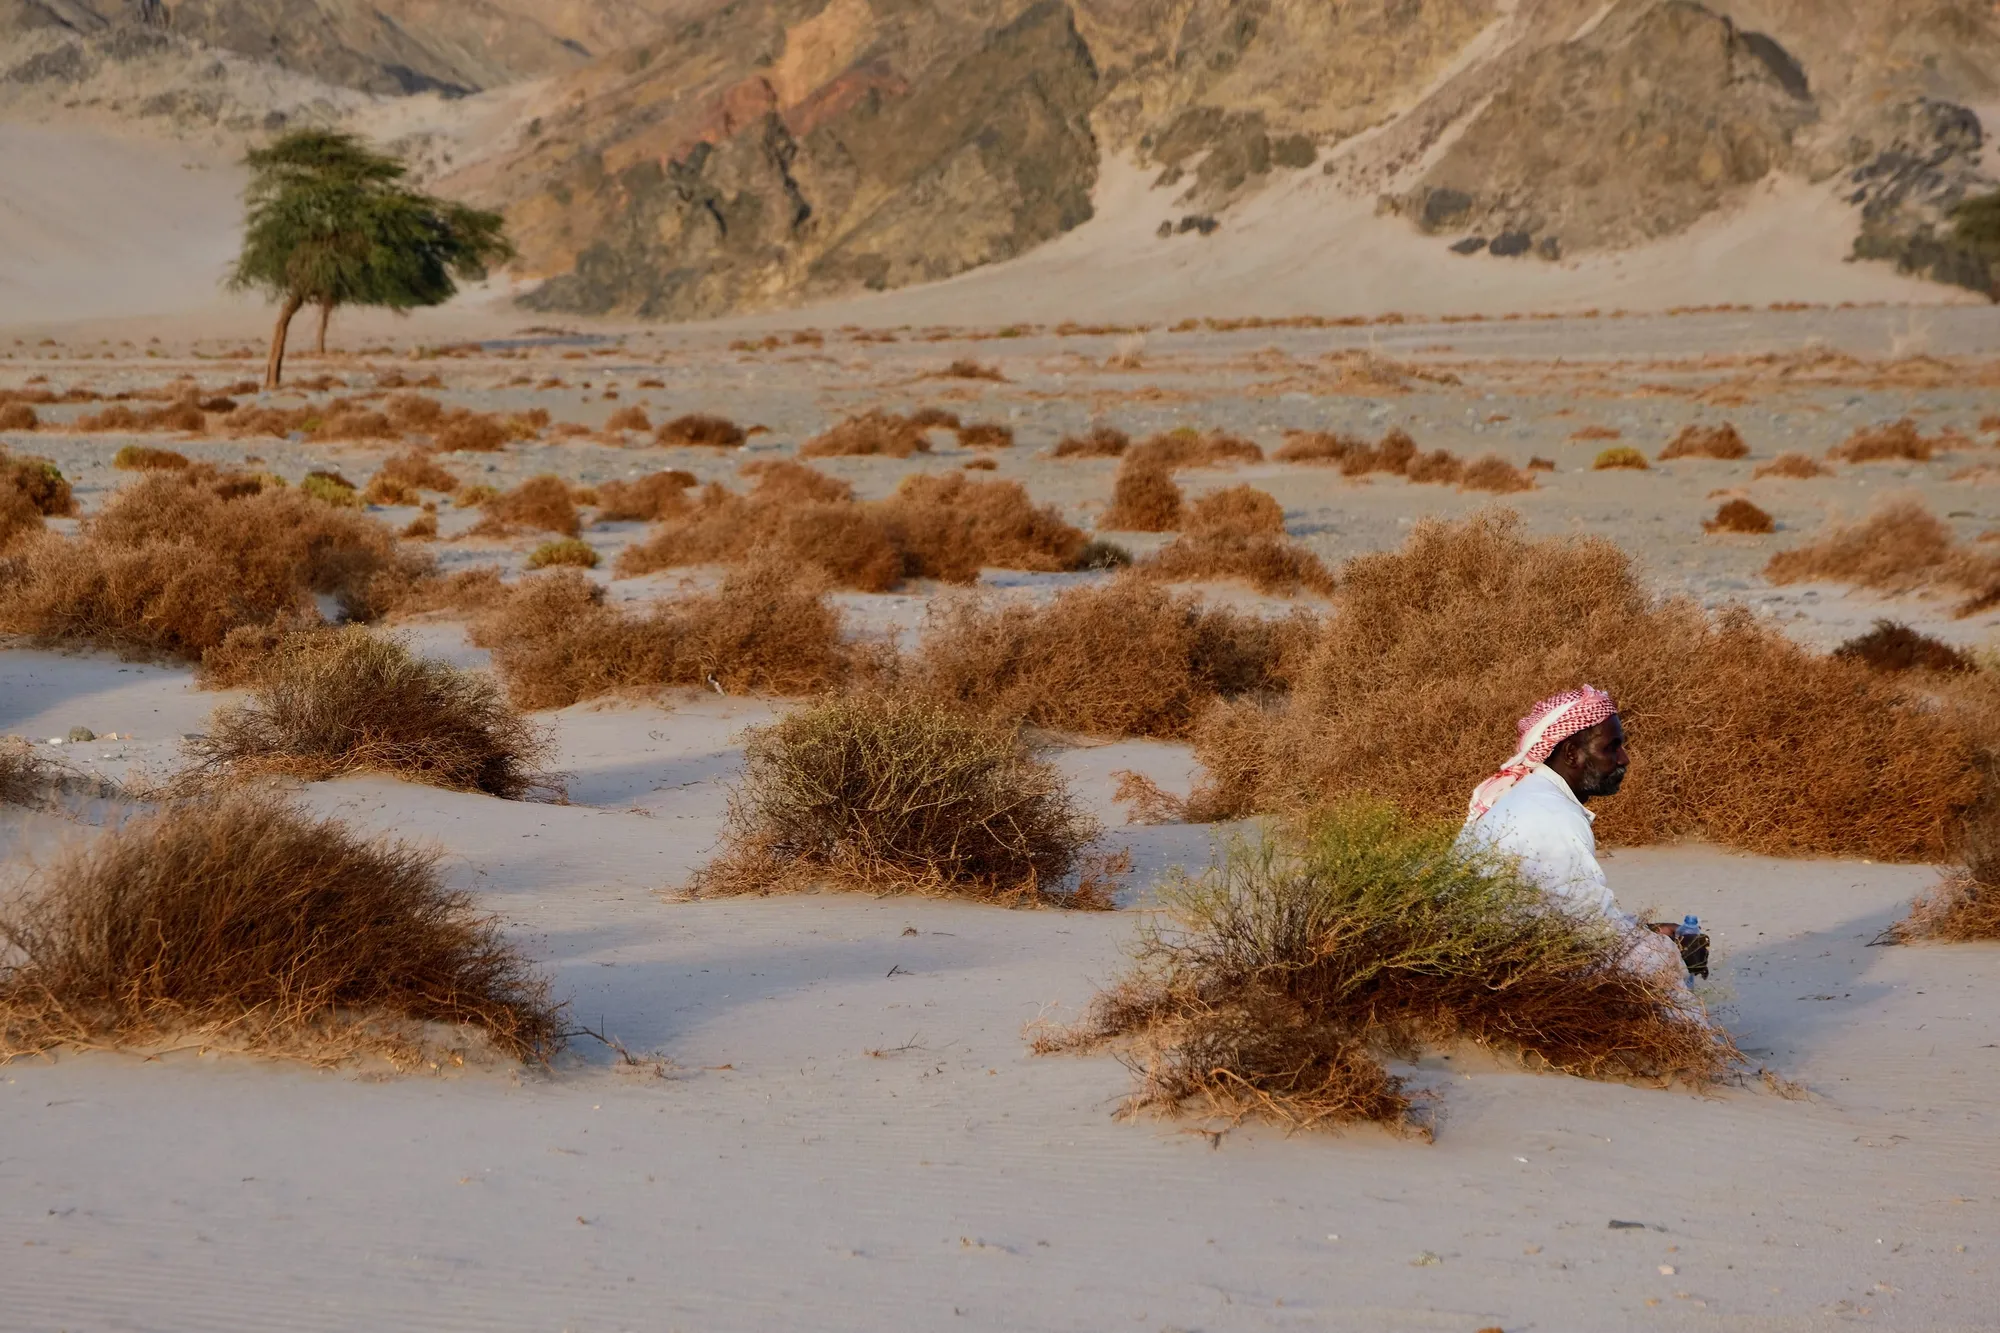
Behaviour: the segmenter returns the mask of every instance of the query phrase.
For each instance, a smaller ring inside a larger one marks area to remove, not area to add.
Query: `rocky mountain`
[[[1265,190],[1314,187],[1361,199],[1437,241],[1442,262],[1546,262],[1671,236],[1732,205],[1775,173],[1817,183],[1853,207],[1856,255],[1991,292],[1997,270],[1951,238],[1949,211],[1963,198],[2000,187],[1985,166],[1981,108],[2000,104],[2000,9],[1989,0],[918,0],[0,0],[0,114],[12,88],[41,88],[39,105],[107,105],[236,127],[358,115],[352,97],[440,91],[502,129],[462,132],[425,164],[463,194],[506,207],[541,309],[690,319],[937,279],[1023,253],[1086,221],[1104,162],[1134,161],[1148,173],[1164,232],[1229,233],[1232,214]],[[259,122],[253,96],[217,93],[245,68],[280,68],[328,92]],[[114,64],[151,61],[147,96],[81,95]],[[220,51],[238,64],[203,66],[195,53]],[[503,101],[465,95],[509,85]]]
[[[121,28],[136,27],[261,60],[345,88],[378,93],[442,92],[457,95],[576,68],[599,54],[627,46],[658,26],[671,10],[663,0],[329,0],[0,0],[0,36],[37,32],[100,40],[114,37]]]

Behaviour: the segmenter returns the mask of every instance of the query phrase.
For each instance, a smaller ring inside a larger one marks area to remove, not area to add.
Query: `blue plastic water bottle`
[[[1697,915],[1690,913],[1685,916],[1676,933],[1677,938],[1691,938],[1700,934],[1700,927]]]

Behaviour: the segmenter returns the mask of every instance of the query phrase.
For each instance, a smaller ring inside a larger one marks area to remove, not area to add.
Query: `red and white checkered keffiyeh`
[[[1538,702],[1519,723],[1520,741],[1517,751],[1496,774],[1481,784],[1473,794],[1469,806],[1468,823],[1482,818],[1504,794],[1547,758],[1562,741],[1613,716],[1618,711],[1610,694],[1586,683],[1580,689],[1569,691]]]

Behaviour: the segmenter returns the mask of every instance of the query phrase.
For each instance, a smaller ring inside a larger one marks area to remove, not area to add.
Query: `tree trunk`
[[[280,309],[273,335],[263,387],[267,390],[278,388],[281,382],[284,358],[290,324],[303,303],[300,297],[288,294]]]
[[[326,341],[329,323],[333,307],[331,303],[321,303],[319,307],[319,314],[316,344],[316,355],[324,357],[326,353]]]

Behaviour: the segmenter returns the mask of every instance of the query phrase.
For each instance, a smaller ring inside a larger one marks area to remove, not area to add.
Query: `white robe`
[[[1493,851],[1518,861],[1523,875],[1544,892],[1555,906],[1580,919],[1601,919],[1633,937],[1633,947],[1625,962],[1636,971],[1670,973],[1685,979],[1685,967],[1673,942],[1642,927],[1636,918],[1620,909],[1595,854],[1594,815],[1575,795],[1566,781],[1547,765],[1537,764],[1530,773],[1503,794],[1482,819],[1468,821],[1459,839],[1462,846]]]

